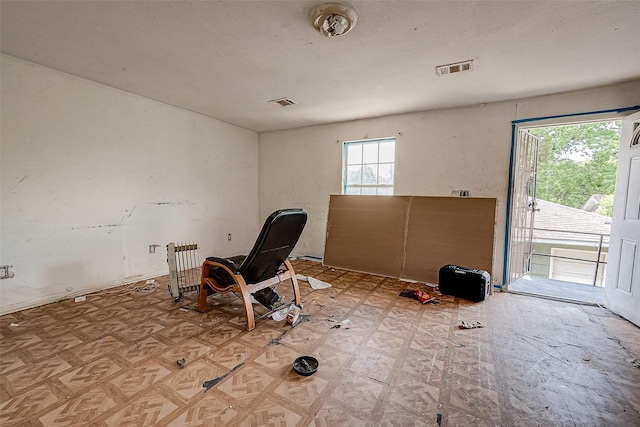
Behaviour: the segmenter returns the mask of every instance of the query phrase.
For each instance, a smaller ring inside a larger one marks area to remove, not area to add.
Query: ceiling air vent
[[[270,103],[284,107],[296,104],[298,103],[296,102],[291,99],[284,97],[286,98],[282,98],[269,101],[269,103]]]
[[[470,71],[474,70],[473,69],[473,60],[465,61],[451,64],[436,66],[436,75],[441,76],[452,74]]]

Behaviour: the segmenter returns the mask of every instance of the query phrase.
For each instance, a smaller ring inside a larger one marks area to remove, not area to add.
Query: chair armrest
[[[234,274],[239,274],[239,268],[243,261],[245,257],[243,256],[236,256],[228,258],[207,257],[204,263],[208,262],[215,263],[213,266],[216,264],[219,266],[223,266],[230,270]]]

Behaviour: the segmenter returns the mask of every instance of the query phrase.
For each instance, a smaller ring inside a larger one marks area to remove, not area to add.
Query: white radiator
[[[169,268],[169,291],[171,295],[177,302],[184,293],[195,291],[199,291],[201,270],[201,261],[198,254],[198,243],[176,244],[172,242],[167,245],[167,260]]]

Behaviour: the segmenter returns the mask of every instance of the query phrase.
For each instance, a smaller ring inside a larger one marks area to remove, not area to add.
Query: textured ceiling
[[[327,39],[317,34],[308,21],[308,14],[319,2],[297,1],[233,1],[187,2],[107,1],[1,1],[1,52],[114,87],[199,113],[259,132],[399,113],[476,104],[591,87],[640,78],[640,1],[501,1],[349,1],[358,14],[358,24],[348,35]],[[435,66],[470,59],[475,60],[475,71],[444,77],[435,76]],[[299,104],[283,108],[267,103],[270,99],[289,97]]]

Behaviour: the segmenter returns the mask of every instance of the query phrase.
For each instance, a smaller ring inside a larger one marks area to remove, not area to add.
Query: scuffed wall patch
[[[176,202],[147,202],[151,205],[161,206],[166,205],[174,206],[187,205],[195,205],[195,203],[194,202],[186,201],[178,201]]]
[[[12,188],[10,191],[10,193],[15,194],[16,192],[16,188],[29,177],[28,173],[27,175],[25,175],[21,178],[19,180]]]

